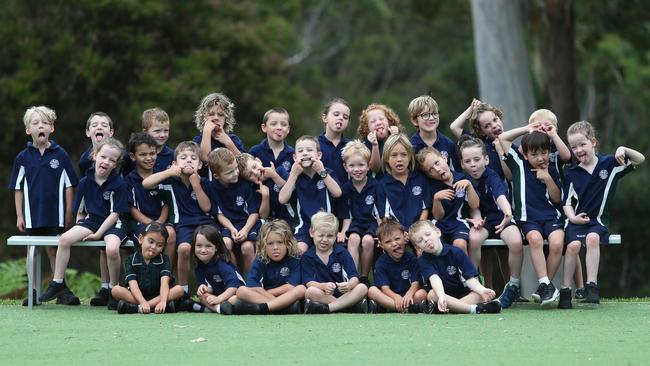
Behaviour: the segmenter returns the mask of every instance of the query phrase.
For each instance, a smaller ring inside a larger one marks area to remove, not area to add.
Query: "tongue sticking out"
[[[98,142],[102,141],[104,136],[103,133],[97,133],[95,136],[95,137],[97,141]]]

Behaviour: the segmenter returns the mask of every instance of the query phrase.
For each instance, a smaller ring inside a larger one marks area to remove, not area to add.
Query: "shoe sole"
[[[559,296],[559,290],[555,289],[555,290],[552,297],[549,299],[541,302],[541,307],[546,308],[552,307],[553,303],[558,300]]]

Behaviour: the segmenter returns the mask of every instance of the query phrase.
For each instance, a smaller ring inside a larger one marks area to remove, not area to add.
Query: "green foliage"
[[[26,262],[26,258],[21,258],[23,259],[11,260],[0,263],[0,296],[15,292],[16,291],[25,288],[27,283],[27,274],[25,270]]]
[[[69,267],[66,271],[66,282],[68,286],[75,295],[81,298],[92,298],[101,285],[101,278],[94,274],[87,272],[80,273],[75,269]]]

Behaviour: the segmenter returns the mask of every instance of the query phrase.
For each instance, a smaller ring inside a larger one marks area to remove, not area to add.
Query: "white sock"
[[[181,286],[183,289],[185,293],[189,293],[189,285],[185,285]]]
[[[548,277],[546,276],[539,278],[538,281],[541,285],[543,283],[548,285],[549,283],[550,285],[550,281]]]
[[[53,279],[53,281],[60,284],[63,283],[63,279]]]
[[[142,313],[143,311],[142,310],[142,306],[140,305],[138,305],[138,313]]]
[[[194,303],[193,306],[192,305],[194,311],[199,312],[202,310],[202,305],[197,303]],[[205,309],[208,309],[206,306]]]
[[[470,314],[476,314],[477,312],[477,306],[478,305],[474,304],[472,306],[471,304]]]
[[[102,282],[101,287],[102,288],[104,288],[109,289],[110,287],[109,288],[109,283],[105,282]]]
[[[216,305],[216,312],[219,313],[220,313],[220,304]]]
[[[511,276],[510,277],[509,283],[514,286],[519,287],[520,287],[520,278],[516,278]]]

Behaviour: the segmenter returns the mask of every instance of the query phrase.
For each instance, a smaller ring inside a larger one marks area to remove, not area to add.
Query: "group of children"
[[[343,137],[350,118],[350,106],[339,97],[328,102],[320,114],[326,130],[319,136],[300,136],[291,147],[286,140],[290,130],[289,112],[279,107],[265,112],[261,126],[266,137],[247,152],[235,133],[234,105],[224,94],[212,93],[203,98],[194,115],[200,135],[178,144],[174,150],[166,145],[171,121],[161,108],[146,109],[142,117],[143,131],[132,135],[126,148],[113,136],[113,121],[103,112],[92,113],[85,126],[92,145],[79,160],[79,178],[65,150],[49,138],[54,131],[55,111],[43,106],[29,108],[24,115],[25,130],[32,139],[16,159],[9,189],[14,190],[18,229],[30,235],[60,235],[58,248],[47,249],[54,278],[37,301],[73,305],[81,303],[64,282],[72,244],[86,240],[103,240],[106,244],[100,255],[101,288],[90,303],[124,313],[173,312],[177,310],[231,314],[362,312],[495,313],[519,300],[523,245],[530,245],[531,260],[540,285],[532,297],[546,307],[559,299],[558,308],[571,308],[572,283],[582,289],[582,266],[578,256],[582,242],[586,245],[587,282],[582,302],[599,303],[597,280],[600,244],[608,241],[608,210],[618,179],[645,160],[640,152],[620,146],[614,156],[597,154],[595,132],[587,121],[576,122],[568,130],[569,149],[557,133],[557,120],[551,110],[535,110],[526,126],[504,132],[501,110],[476,99],[449,127],[459,141],[458,146],[439,131],[439,108],[431,96],[416,97],[408,106],[410,121],[419,130],[410,138],[404,135],[398,114],[385,105],[371,104],[361,113],[357,141]],[[479,281],[482,243],[489,238],[499,238],[507,244],[509,280],[500,296]],[[121,277],[121,245],[130,237],[136,244],[136,251],[123,261],[126,277]],[[564,255],[564,279],[559,292],[551,281]],[[194,261],[198,302],[192,299],[187,281]],[[548,256],[544,252],[544,240],[548,240]],[[512,142],[523,135],[520,147]]]

